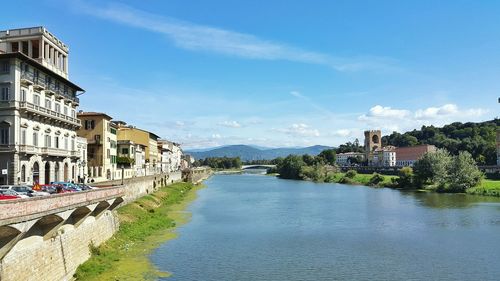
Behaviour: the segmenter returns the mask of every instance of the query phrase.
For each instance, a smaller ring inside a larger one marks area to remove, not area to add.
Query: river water
[[[467,195],[403,192],[384,188],[374,188],[336,184],[320,184],[303,181],[282,180],[269,176],[244,174],[240,175],[215,175],[204,183],[208,186],[199,192],[199,196],[188,209],[192,214],[192,221],[178,228],[179,237],[160,246],[151,255],[152,262],[162,270],[171,272],[172,276],[163,280],[203,280],[210,281],[233,280],[434,280],[500,280],[500,199]]]

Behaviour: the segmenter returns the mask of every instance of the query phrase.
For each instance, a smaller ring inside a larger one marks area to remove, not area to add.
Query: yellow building
[[[117,136],[117,140],[122,141],[132,141],[133,143],[143,145],[145,148],[145,157],[146,165],[148,166],[149,174],[158,172],[161,167],[159,165],[161,156],[158,152],[158,142],[159,137],[155,134],[132,126],[128,126],[123,122],[116,122],[118,127]]]
[[[97,181],[108,180],[112,180],[116,178],[117,142],[117,125],[110,121],[113,119],[108,115],[104,113],[94,112],[78,112],[77,117],[81,120],[82,126],[77,132],[78,136],[86,138],[88,143],[87,153],[88,163],[88,177]]]

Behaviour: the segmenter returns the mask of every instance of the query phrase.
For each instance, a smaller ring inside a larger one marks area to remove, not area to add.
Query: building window
[[[46,99],[45,102],[45,106],[47,109],[51,109],[51,100],[50,99]]]
[[[20,143],[21,145],[25,145],[26,143],[26,128],[21,128]]]
[[[33,132],[33,146],[38,146],[38,134],[37,132]]]
[[[33,102],[36,106],[40,106],[40,96],[35,94],[33,96]]]
[[[74,151],[75,151],[75,141],[73,138],[71,141],[71,150]]]
[[[22,183],[26,182],[26,166],[24,165],[22,165],[21,170],[21,182],[24,182]]]
[[[55,110],[58,114],[59,113],[61,112],[60,105],[59,103],[55,103]]]
[[[85,129],[87,130],[91,130],[95,128],[95,121],[93,120],[85,120]]]
[[[11,72],[10,71],[10,62],[8,61],[3,61],[1,62],[0,63],[0,73],[4,73],[3,74]]]
[[[18,42],[12,42],[11,45],[11,51],[14,52],[19,52],[19,46]]]
[[[68,139],[66,136],[64,139],[64,149],[67,150],[68,150]]]
[[[122,148],[122,154],[128,155],[129,151],[128,148]]]
[[[10,87],[5,85],[1,87],[1,93],[0,97],[2,101],[6,101],[10,100]]]
[[[8,145],[9,143],[9,127],[1,127],[0,130],[0,144],[4,145]]]
[[[54,136],[54,142],[55,148],[60,148],[59,143],[59,137],[58,136]]]
[[[65,106],[64,109],[63,113],[64,111],[64,115],[68,115],[68,107]]]
[[[23,102],[27,101],[26,100],[26,91],[25,89],[21,89],[20,101]]]
[[[51,139],[50,135],[46,134],[45,137],[45,147],[51,147]]]
[[[111,157],[110,153],[110,149],[107,149],[107,153],[106,153],[107,155],[107,159],[110,159],[110,155]]]
[[[75,110],[72,110],[71,113],[71,117],[76,118],[76,115],[75,117],[76,113]]]

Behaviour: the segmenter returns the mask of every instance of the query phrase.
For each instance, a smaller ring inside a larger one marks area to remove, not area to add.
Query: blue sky
[[[114,118],[155,132],[163,137],[180,142],[187,148],[209,147],[230,144],[252,144],[275,147],[279,146],[336,145],[362,137],[362,130],[380,128],[385,133],[408,130],[431,124],[439,126],[454,121],[479,121],[492,119],[498,115],[500,105],[496,102],[500,92],[500,2],[492,1],[261,1],[200,0],[96,1],[18,1],[1,3],[5,12],[0,19],[0,29],[43,25],[70,47],[69,67],[70,79],[88,91],[81,97],[81,110],[106,112]]]

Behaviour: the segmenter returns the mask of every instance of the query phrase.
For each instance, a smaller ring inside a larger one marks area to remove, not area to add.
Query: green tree
[[[335,165],[336,159],[336,153],[335,149],[326,149],[328,150],[323,150],[318,156],[318,158],[321,158],[325,164],[334,165]]]
[[[413,179],[414,175],[413,170],[411,167],[402,167],[398,172],[398,176],[400,176],[396,179],[396,183],[397,187],[407,189],[413,187]]]
[[[414,164],[414,173],[415,183],[420,186],[427,184],[435,185],[439,187],[443,187],[446,183],[448,178],[448,172],[452,161],[452,157],[450,155],[446,150],[442,149],[438,149],[434,152],[429,152],[424,154],[423,157]]]
[[[301,179],[301,175],[302,167],[306,165],[301,156],[292,155],[288,155],[282,162],[277,165],[277,168],[279,175],[280,178],[289,179]]]
[[[301,168],[300,177],[301,179],[310,180],[317,182],[324,182],[327,173],[325,168],[324,165],[318,164],[317,164],[313,166],[304,166]]]
[[[370,179],[368,185],[373,186],[375,186],[384,181],[384,176],[381,175],[377,173],[374,173]]]
[[[449,186],[446,188],[450,191],[455,192],[465,192],[466,189],[473,187],[479,184],[483,176],[482,172],[478,168],[472,156],[469,152],[463,151],[456,156],[454,158],[450,167],[449,176]]]

